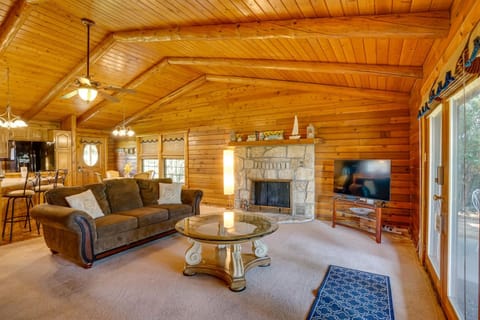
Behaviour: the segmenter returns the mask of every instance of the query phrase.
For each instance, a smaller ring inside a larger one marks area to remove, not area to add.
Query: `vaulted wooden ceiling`
[[[59,121],[72,114],[76,115],[78,128],[109,130],[122,121],[124,109],[128,122],[140,133],[143,127],[136,128],[148,115],[161,113],[161,107],[193,92],[205,97],[228,85],[288,88],[292,90],[322,92],[358,97],[374,95],[386,101],[408,101],[412,87],[423,75],[422,67],[429,55],[433,44],[446,36],[450,27],[450,10],[453,0],[206,0],[139,0],[135,1],[121,0],[0,0],[0,103],[6,105],[9,100],[13,111],[27,120]],[[121,103],[112,103],[99,97],[91,103],[85,103],[77,97],[67,100],[59,98],[73,89],[72,84],[76,78],[86,74],[86,27],[80,22],[83,17],[96,21],[91,30],[90,74],[100,83],[135,89],[135,94],[118,94]],[[7,66],[10,71],[9,91],[6,74]]]

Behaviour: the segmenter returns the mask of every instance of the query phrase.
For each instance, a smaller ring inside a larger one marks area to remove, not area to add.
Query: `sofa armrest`
[[[95,228],[95,224],[92,217],[86,213],[84,211],[68,207],[61,206],[48,204],[41,204],[33,207],[30,212],[33,218],[42,223],[53,227],[68,230],[75,232],[81,232],[80,228],[78,224],[78,219],[75,219],[76,217],[81,218],[87,223],[92,231],[96,231]]]
[[[52,251],[67,254],[75,259],[79,259],[82,264],[87,267],[91,266],[94,260],[94,252],[93,245],[96,240],[96,226],[93,218],[82,210],[62,206],[47,204],[41,204],[34,207],[30,210],[31,216],[44,226],[44,236],[45,240]],[[70,240],[57,236],[60,234],[72,234]],[[52,233],[47,235],[47,229]],[[68,247],[67,252],[62,252]]]
[[[192,206],[194,215],[199,215],[200,213],[200,203],[203,196],[203,191],[199,190],[189,189],[182,189],[181,196],[181,200],[183,204],[188,204]]]

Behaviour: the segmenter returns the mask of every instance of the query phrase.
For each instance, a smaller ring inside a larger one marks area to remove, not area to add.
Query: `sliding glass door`
[[[480,80],[479,78],[450,99],[450,155],[449,212],[448,247],[448,274],[447,293],[449,301],[460,319],[479,319],[478,309],[479,301],[479,246],[480,202]]]
[[[442,192],[443,178],[438,175],[443,175],[442,167],[442,113],[443,107],[440,105],[434,110],[428,118],[429,145],[428,180],[429,184],[428,195],[428,227],[427,256],[434,274],[436,278],[434,282],[438,282],[440,278],[441,254],[442,216]]]

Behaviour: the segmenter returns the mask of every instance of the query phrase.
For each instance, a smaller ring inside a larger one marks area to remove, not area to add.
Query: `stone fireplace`
[[[282,144],[271,146],[248,146],[235,148],[235,196],[234,207],[256,211],[261,211],[281,213],[308,218],[314,218],[315,212],[315,172],[314,168],[315,152],[313,144]],[[259,192],[259,181],[261,187],[269,190],[272,199],[268,199],[268,195],[262,194],[260,204],[256,204]],[[286,195],[288,190],[289,200],[285,199]],[[275,194],[281,191],[281,195]],[[288,183],[288,189],[285,184]]]

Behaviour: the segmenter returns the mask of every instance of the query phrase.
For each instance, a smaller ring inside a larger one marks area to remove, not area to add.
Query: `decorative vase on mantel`
[[[290,139],[300,139],[300,136],[298,132],[298,119],[296,114],[294,118],[294,123],[292,133],[289,138]]]
[[[310,123],[307,127],[307,137],[308,139],[312,139],[315,138],[315,129],[314,125]]]

